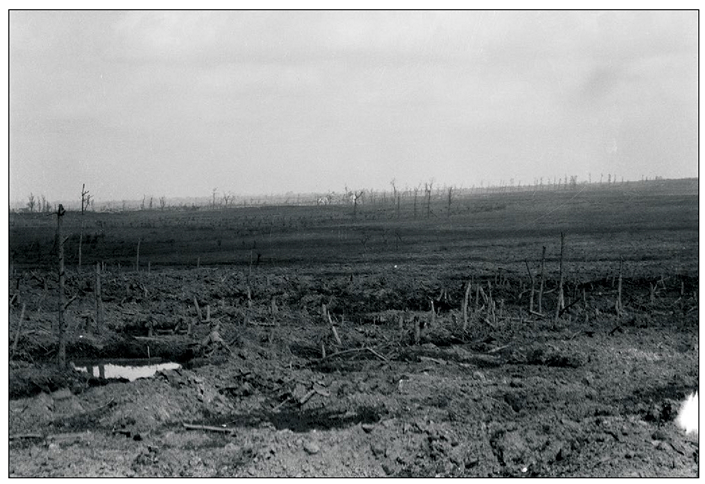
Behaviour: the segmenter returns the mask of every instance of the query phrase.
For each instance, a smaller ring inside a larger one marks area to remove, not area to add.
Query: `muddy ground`
[[[586,272],[566,282],[566,310],[555,320],[557,277],[547,278],[541,315],[529,313],[529,283],[520,261],[503,272],[447,271],[437,276],[422,268],[376,268],[351,274],[335,266],[313,271],[261,268],[255,271],[210,268],[107,273],[103,275],[104,324],[98,335],[93,315],[94,287],[92,274],[69,273],[69,292],[78,296],[69,309],[68,358],[72,361],[84,358],[158,357],[184,365],[135,382],[109,381],[71,370],[55,370],[55,275],[39,271],[13,274],[10,325],[9,475],[22,477],[119,476],[269,477],[276,476],[413,476],[690,477],[699,475],[699,441],[676,428],[673,421],[680,402],[698,386],[698,277],[633,271],[623,281],[623,310],[615,309],[619,283],[613,271],[600,279]],[[472,273],[467,326],[463,328],[463,297]],[[27,304],[22,328],[17,324],[23,302]],[[323,303],[332,319],[322,316]]]

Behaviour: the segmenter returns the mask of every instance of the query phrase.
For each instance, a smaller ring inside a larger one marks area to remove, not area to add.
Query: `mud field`
[[[507,196],[459,201],[455,212],[417,220],[388,208],[365,208],[350,221],[350,208],[330,209],[318,218],[280,208],[281,224],[268,213],[246,208],[210,229],[218,212],[190,214],[189,225],[203,230],[177,230],[181,213],[91,214],[87,226],[104,235],[83,247],[84,266],[80,272],[71,258],[67,262],[67,359],[75,366],[127,361],[176,362],[182,366],[129,382],[56,366],[57,275],[51,264],[52,217],[11,216],[9,422],[9,475],[27,477],[115,476],[254,477],[294,476],[613,477],[692,477],[700,475],[698,435],[686,435],[673,423],[681,401],[698,387],[698,247],[697,186],[673,186],[560,196],[531,194],[531,200]],[[94,263],[101,262],[102,327],[96,328]],[[566,233],[563,267],[564,307],[558,311],[560,232]],[[141,239],[140,271],[135,270],[129,250]],[[547,248],[543,280],[539,270],[543,245]],[[534,279],[533,306],[527,263]],[[79,224],[66,219],[69,233]],[[535,220],[529,228],[517,221]]]

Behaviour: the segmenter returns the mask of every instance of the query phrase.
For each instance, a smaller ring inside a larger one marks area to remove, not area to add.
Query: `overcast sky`
[[[10,15],[10,195],[12,201],[42,194],[52,201],[79,198],[83,182],[99,201],[166,196],[208,196],[212,192],[242,194],[342,191],[343,187],[389,189],[393,177],[399,188],[433,180],[439,185],[471,186],[511,180],[532,183],[535,177],[578,175],[580,181],[611,173],[628,180],[657,175],[672,178],[697,176],[697,12],[416,11],[128,12],[13,11]]]

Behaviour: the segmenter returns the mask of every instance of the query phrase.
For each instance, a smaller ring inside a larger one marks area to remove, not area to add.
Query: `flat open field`
[[[399,208],[390,201],[341,206],[234,207],[217,210],[199,209],[65,214],[67,356],[78,367],[87,362],[101,371],[56,370],[58,287],[54,215],[10,213],[10,471],[13,476],[560,476],[569,477],[698,476],[699,440],[674,426],[680,402],[698,387],[698,180],[677,180],[583,187],[574,190],[457,195],[448,211],[447,197],[439,193],[428,208],[421,193],[414,211],[413,195],[404,197]],[[181,363],[182,367],[131,382],[102,378],[103,362],[149,358]],[[564,309],[559,308],[560,232],[565,234],[563,265]],[[101,325],[96,327],[96,263],[101,263]],[[82,267],[78,268],[79,233],[83,224]],[[541,278],[542,247],[547,251]]]

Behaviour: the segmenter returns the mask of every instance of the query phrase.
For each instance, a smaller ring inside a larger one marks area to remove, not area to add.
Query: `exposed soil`
[[[56,279],[41,271],[16,276],[21,299],[11,301],[11,347],[22,302],[30,301],[10,367],[10,476],[201,476],[413,476],[690,477],[699,475],[699,440],[685,435],[673,423],[680,402],[698,386],[698,278],[635,271],[623,280],[623,311],[616,312],[617,283],[614,277],[571,276],[566,285],[566,309],[555,322],[556,279],[547,280],[542,316],[528,313],[528,280],[520,261],[513,267],[473,274],[468,325],[463,331],[462,299],[469,274],[463,270],[429,274],[425,268],[389,270],[359,267],[355,274],[333,265],[309,271],[270,268],[248,272],[220,268],[103,274],[105,325],[97,336],[91,314],[93,295],[92,274],[71,274],[68,291],[79,296],[70,311],[67,358],[160,358],[184,363],[183,367],[129,383],[103,380],[73,370],[55,370],[56,345],[52,330]],[[326,304],[341,340],[339,344],[320,308]],[[435,298],[436,315],[428,311]],[[198,319],[194,296],[202,315]]]

